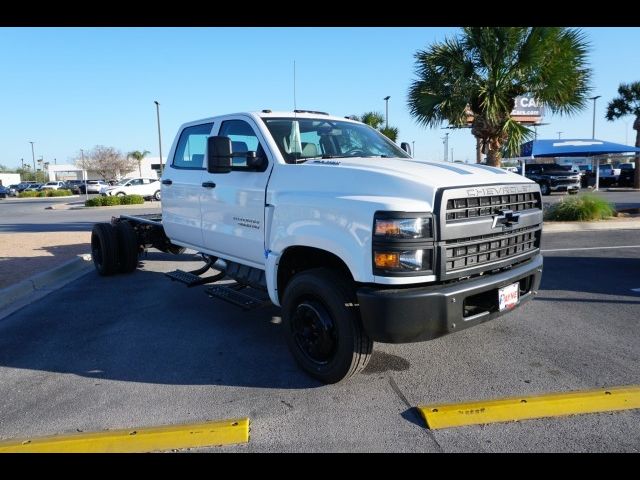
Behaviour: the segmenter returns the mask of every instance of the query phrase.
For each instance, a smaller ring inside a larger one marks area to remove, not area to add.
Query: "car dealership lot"
[[[190,289],[166,279],[162,272],[197,267],[191,256],[171,257],[154,251],[141,261],[142,269],[131,275],[103,278],[93,272],[0,321],[0,439],[34,435],[158,425],[247,416],[252,420],[249,444],[217,448],[213,451],[636,451],[640,449],[640,411],[635,410],[428,431],[414,409],[417,404],[474,400],[640,383],[640,331],[636,328],[640,310],[640,279],[640,230],[545,234],[545,271],[539,297],[507,317],[427,343],[400,345],[376,345],[376,352],[364,373],[342,385],[323,386],[301,373],[287,350],[281,334],[277,308],[269,307],[247,312],[206,296],[202,287]],[[634,248],[579,250],[601,246]]]

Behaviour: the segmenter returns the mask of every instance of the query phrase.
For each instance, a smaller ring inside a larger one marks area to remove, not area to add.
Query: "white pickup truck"
[[[519,175],[483,165],[423,161],[412,158],[405,143],[402,150],[377,131],[361,123],[319,112],[263,112],[230,114],[186,123],[181,127],[173,143],[162,177],[162,215],[124,216],[94,226],[91,242],[95,268],[103,275],[136,270],[139,252],[151,247],[177,254],[188,248],[200,253],[206,264],[193,272],[174,271],[166,275],[190,286],[212,283],[206,290],[209,295],[249,309],[269,302],[282,308],[282,328],[293,356],[306,372],[326,383],[338,382],[364,369],[371,355],[374,342],[400,343],[424,341],[474,326],[513,310],[538,292],[543,264],[540,248],[542,221],[541,195],[537,184]],[[234,279],[236,284],[218,284],[223,277]],[[208,277],[201,276],[211,268],[220,272]]]

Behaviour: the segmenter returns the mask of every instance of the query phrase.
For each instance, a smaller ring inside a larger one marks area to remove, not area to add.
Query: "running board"
[[[262,298],[256,295],[252,295],[240,291],[237,289],[243,287],[237,284],[231,286],[221,285],[215,285],[207,288],[206,291],[207,295],[211,298],[218,298],[240,307],[244,310],[251,310],[260,307],[269,303],[269,299]]]
[[[164,273],[173,281],[178,281],[188,286],[186,287],[192,287],[209,283],[212,283],[220,280],[226,275],[225,272],[221,272],[215,275],[207,277],[201,277],[191,272],[187,272],[180,270],[176,270],[170,272]]]

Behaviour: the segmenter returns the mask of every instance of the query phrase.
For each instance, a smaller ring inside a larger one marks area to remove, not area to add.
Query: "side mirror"
[[[232,146],[230,137],[218,136],[212,136],[207,138],[207,171],[210,173],[228,173],[231,171],[232,153]]]
[[[409,143],[407,142],[402,142],[401,144],[401,148],[411,156],[412,156],[411,148]]]
[[[257,152],[253,151],[247,151],[246,157],[247,167],[260,171],[262,171],[266,165],[266,158],[263,156],[257,156]]]

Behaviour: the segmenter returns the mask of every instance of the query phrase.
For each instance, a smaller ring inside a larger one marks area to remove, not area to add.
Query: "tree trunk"
[[[480,164],[482,161],[482,156],[481,145],[482,145],[480,137],[476,137],[476,163]]]
[[[636,154],[635,159],[634,182],[634,189],[640,189],[640,155]],[[640,115],[638,115],[634,122],[633,127],[636,131],[636,139],[635,146],[640,148]]]
[[[490,138],[488,142],[487,165],[497,167],[501,167],[501,151],[502,143],[499,138]]]
[[[138,160],[139,173],[140,177],[142,177],[141,166],[141,160]]]

